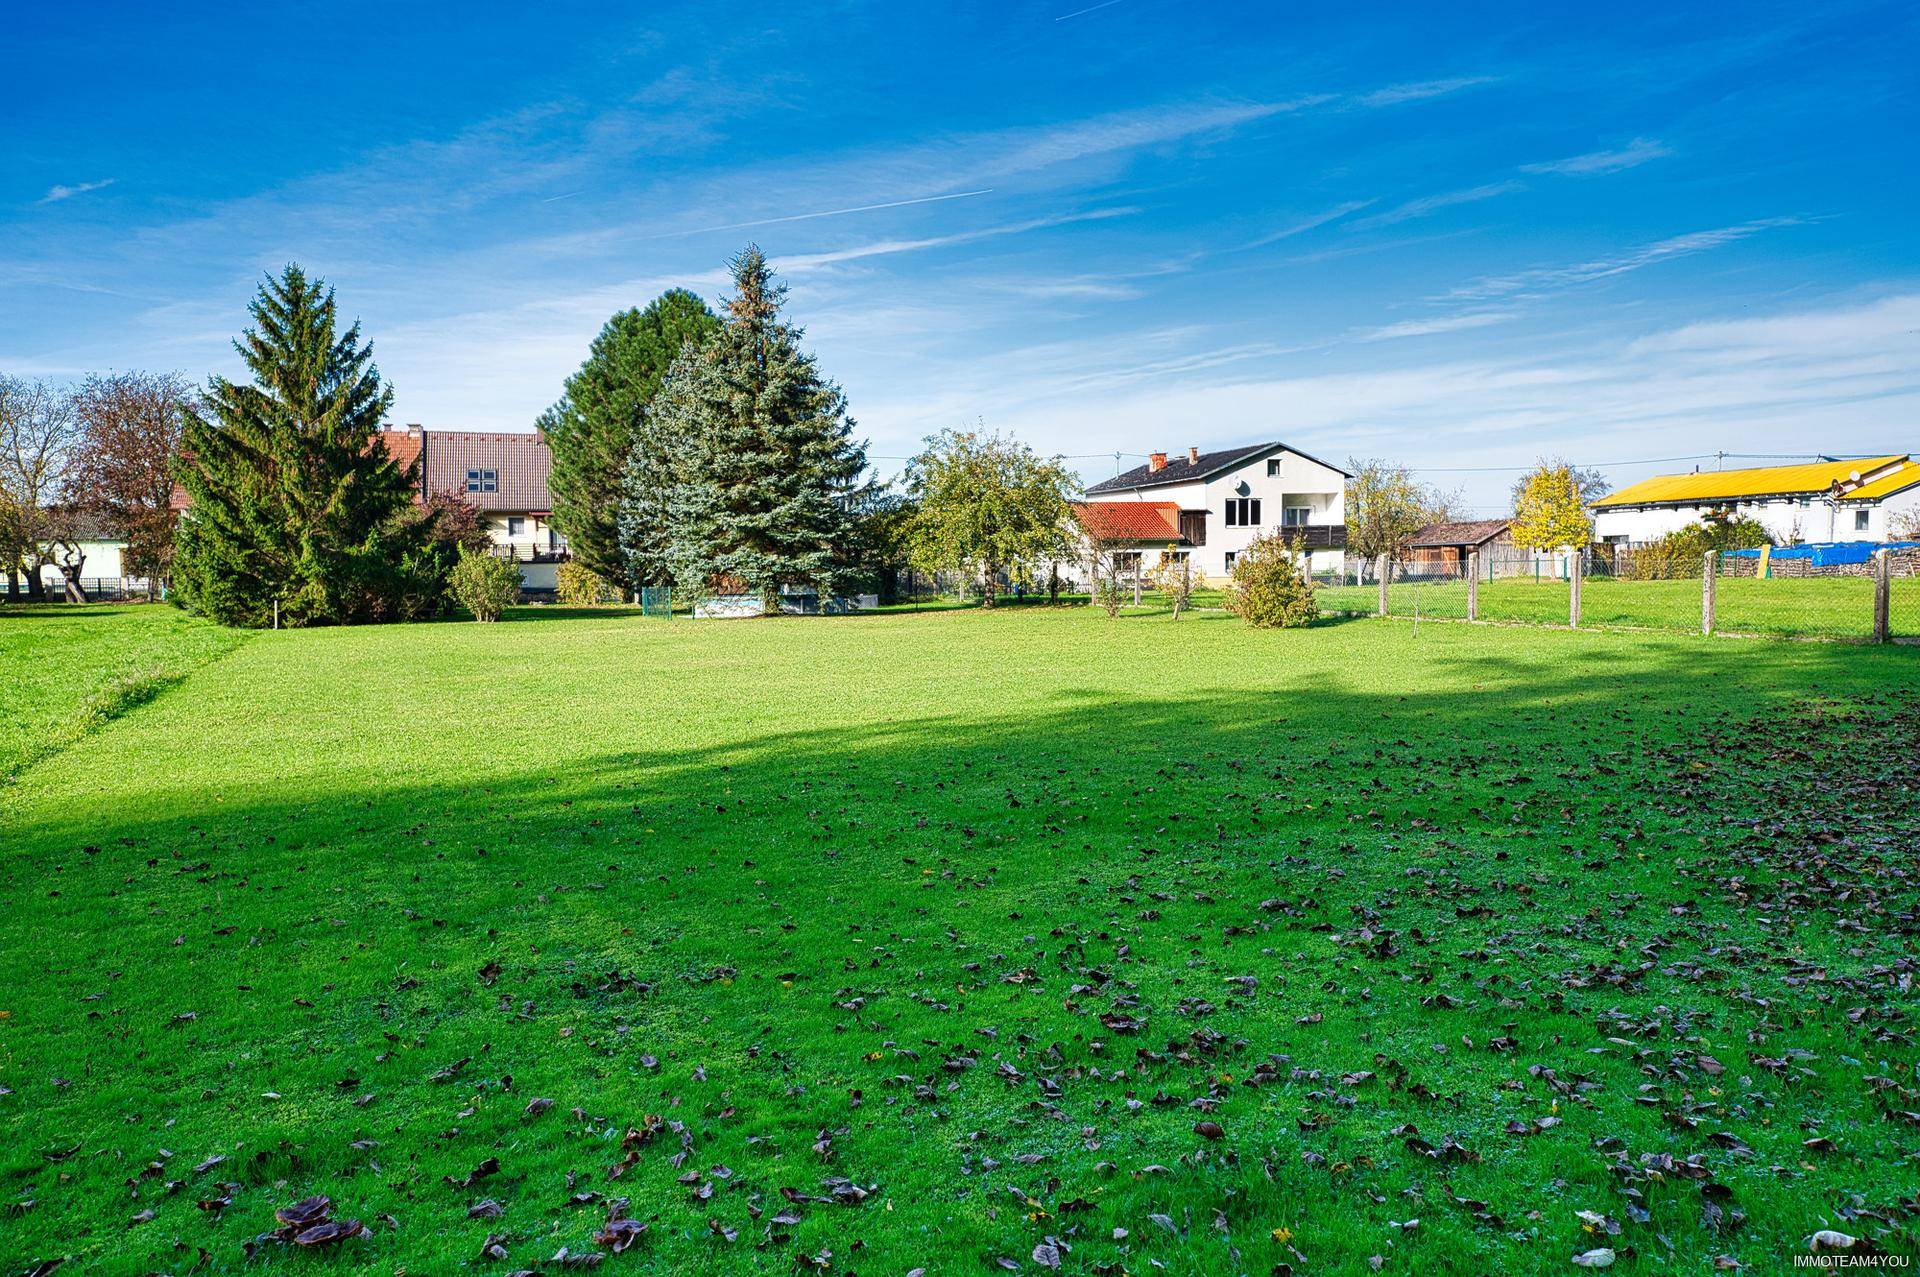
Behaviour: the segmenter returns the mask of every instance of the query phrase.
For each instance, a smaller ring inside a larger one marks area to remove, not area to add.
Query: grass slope
[[[650,1227],[605,1273],[994,1271],[1334,1272],[1566,1272],[1573,1254],[1608,1245],[1621,1272],[1708,1272],[1719,1255],[1770,1272],[1814,1229],[1831,1226],[1901,1249],[1920,1175],[1912,1011],[1917,715],[1912,651],[1349,621],[1263,634],[1216,615],[1183,619],[1034,610],[704,624],[600,618],[262,634],[174,691],[0,796],[0,1259],[74,1257],[83,1271],[557,1272],[615,1210]],[[315,1192],[372,1230],[319,1256],[257,1238],[280,1207]]]
[[[4,715],[0,715],[0,786],[33,761],[68,745],[244,641],[245,634],[204,623],[169,606],[77,606],[63,605],[0,606],[0,673],[4,673]]]

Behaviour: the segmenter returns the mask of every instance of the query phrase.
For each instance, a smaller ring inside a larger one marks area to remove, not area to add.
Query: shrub
[[[1177,620],[1183,612],[1192,606],[1193,592],[1207,588],[1208,583],[1204,573],[1192,568],[1189,561],[1167,554],[1162,556],[1151,577],[1154,588],[1166,597],[1171,606],[1173,619]]]
[[[1701,523],[1676,530],[1631,551],[1623,576],[1635,580],[1685,579],[1701,576],[1705,554],[1709,551],[1756,548],[1772,544],[1772,538],[1763,525],[1752,519],[1737,519],[1722,523]]]
[[[463,546],[459,552],[459,559],[450,576],[450,585],[455,598],[470,611],[476,620],[486,622],[497,621],[506,607],[517,600],[520,586],[519,570],[511,563],[486,552],[475,552]]]
[[[576,561],[567,561],[557,568],[557,600],[562,604],[576,606],[597,604],[608,601],[610,595],[607,582],[584,564]]]
[[[1305,626],[1318,617],[1318,609],[1313,590],[1300,562],[1280,537],[1271,535],[1259,538],[1237,555],[1226,592],[1227,607],[1251,626],[1262,628]]]

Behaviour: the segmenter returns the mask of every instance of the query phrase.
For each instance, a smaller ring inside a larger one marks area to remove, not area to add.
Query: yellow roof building
[[[1666,505],[1694,505],[1721,502],[1738,502],[1828,494],[1842,501],[1871,501],[1920,483],[1920,465],[1904,454],[1871,458],[1657,476],[1632,484],[1593,503],[1596,509]]]

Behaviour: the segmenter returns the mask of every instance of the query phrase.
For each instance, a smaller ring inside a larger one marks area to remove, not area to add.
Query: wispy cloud
[[[1119,4],[1123,0],[1101,0],[1101,2],[1055,17],[1054,22],[1061,22],[1087,15]]]
[[[50,188],[38,203],[45,204],[60,202],[113,185],[117,179],[110,178],[99,181],[87,182],[72,185],[55,185]]]
[[[1504,276],[1483,277],[1450,291],[1449,296],[1459,299],[1481,299],[1547,293],[1621,275],[1680,258],[1702,253],[1758,235],[1767,230],[1801,224],[1802,219],[1791,217],[1772,217],[1664,238],[1611,257],[1597,258],[1567,265],[1537,268]]]
[[[712,232],[726,231],[805,221],[983,196],[992,193],[992,187],[974,190],[872,203],[849,207],[771,217],[670,232],[651,238],[676,238]]]
[[[1474,76],[1439,79],[1389,86],[1364,95],[1360,100],[1367,107],[1384,107],[1442,96],[1495,81],[1499,77],[1487,76]]]
[[[1587,176],[1607,174],[1629,169],[1653,160],[1671,155],[1672,151],[1665,144],[1653,139],[1637,138],[1619,149],[1593,151],[1555,161],[1520,166],[1523,172],[1535,174],[1555,174],[1575,176]]]
[[[1472,311],[1453,315],[1403,321],[1383,326],[1358,330],[1349,335],[1353,341],[1374,342],[1447,333],[1484,327],[1507,322],[1516,317],[1512,311]]]
[[[1351,229],[1364,229],[1393,224],[1426,216],[1446,208],[1482,201],[1524,189],[1525,184],[1517,180],[1509,179],[1501,181],[1410,200],[1384,212],[1348,223]]]
[[[1376,202],[1370,199],[1348,201],[1299,220],[1255,240],[1244,247],[1257,248],[1302,234],[1345,217]]]
[[[840,263],[868,258],[935,249],[1077,223],[1099,221],[1136,214],[1139,210],[1131,207],[1113,207],[1078,213],[981,228],[930,237],[884,240],[816,253],[791,255],[774,259],[774,267],[784,274],[797,275]]]

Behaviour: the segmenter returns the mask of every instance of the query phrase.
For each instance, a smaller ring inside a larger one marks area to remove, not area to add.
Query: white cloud
[[[1457,298],[1484,298],[1542,294],[1604,279],[1735,243],[1770,229],[1798,225],[1802,219],[1791,217],[1773,217],[1712,229],[1682,234],[1643,245],[1612,257],[1599,258],[1561,266],[1536,268],[1505,276],[1482,277],[1451,291],[1450,296]]]
[[[1611,150],[1600,150],[1549,162],[1523,165],[1522,171],[1534,174],[1553,174],[1577,176],[1603,175],[1625,170],[1672,154],[1670,149],[1657,140],[1637,138],[1622,148]]]
[[[1393,224],[1425,216],[1445,208],[1482,201],[1523,189],[1526,184],[1510,179],[1415,199],[1378,214],[1350,222],[1349,229],[1364,229]]]
[[[1510,321],[1517,317],[1513,312],[1497,311],[1480,311],[1423,319],[1408,320],[1373,328],[1360,330],[1351,335],[1354,341],[1369,342],[1447,333],[1478,328]]]
[[[1446,95],[1468,88],[1494,82],[1497,77],[1487,76],[1475,76],[1440,79],[1389,86],[1362,96],[1360,100],[1365,106],[1384,107]]]
[[[55,185],[50,188],[39,202],[43,204],[61,202],[77,196],[113,185],[118,179],[109,178],[103,180],[81,183],[74,185]]]

